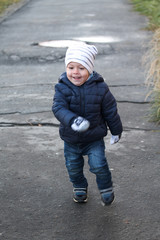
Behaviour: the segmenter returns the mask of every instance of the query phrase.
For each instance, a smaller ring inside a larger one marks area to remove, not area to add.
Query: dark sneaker
[[[87,201],[87,188],[74,188],[73,191],[73,198],[74,202],[79,203],[86,203]]]
[[[100,190],[101,197],[102,203],[103,206],[108,205],[109,205],[113,202],[114,198],[114,193],[112,188],[107,188],[109,189]]]

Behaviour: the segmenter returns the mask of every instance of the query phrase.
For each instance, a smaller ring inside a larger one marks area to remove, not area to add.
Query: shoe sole
[[[75,203],[85,203],[89,200],[88,199],[82,200],[76,200],[74,197],[73,200]]]
[[[115,196],[113,200],[111,201],[113,202],[108,203],[104,203],[102,199],[101,201],[102,206],[110,206],[115,200]]]

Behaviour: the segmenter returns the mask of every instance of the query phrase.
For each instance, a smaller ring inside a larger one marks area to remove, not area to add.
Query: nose
[[[74,74],[78,74],[79,72],[78,68],[74,68]]]

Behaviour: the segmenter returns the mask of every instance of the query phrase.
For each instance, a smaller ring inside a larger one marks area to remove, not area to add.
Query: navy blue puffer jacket
[[[84,84],[80,86],[76,86],[69,81],[65,72],[62,74],[59,80],[59,83],[55,85],[55,93],[53,103],[52,110],[55,116],[60,122],[60,137],[65,141],[71,143],[86,143],[96,141],[101,139],[107,135],[107,125],[113,135],[118,135],[122,133],[122,125],[119,114],[117,112],[117,105],[115,100],[103,78],[97,73],[93,71],[93,76],[87,80]],[[80,133],[72,130],[71,125],[74,119],[79,116],[82,116],[90,122],[90,126],[88,130]]]

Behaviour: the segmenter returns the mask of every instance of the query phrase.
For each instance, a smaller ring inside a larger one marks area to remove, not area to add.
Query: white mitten
[[[112,135],[110,141],[110,143],[111,145],[118,142],[120,140],[120,136],[118,135]]]
[[[89,121],[84,118],[79,116],[79,117],[76,118],[71,126],[71,128],[75,131],[82,132],[86,131],[89,127],[90,125]]]

